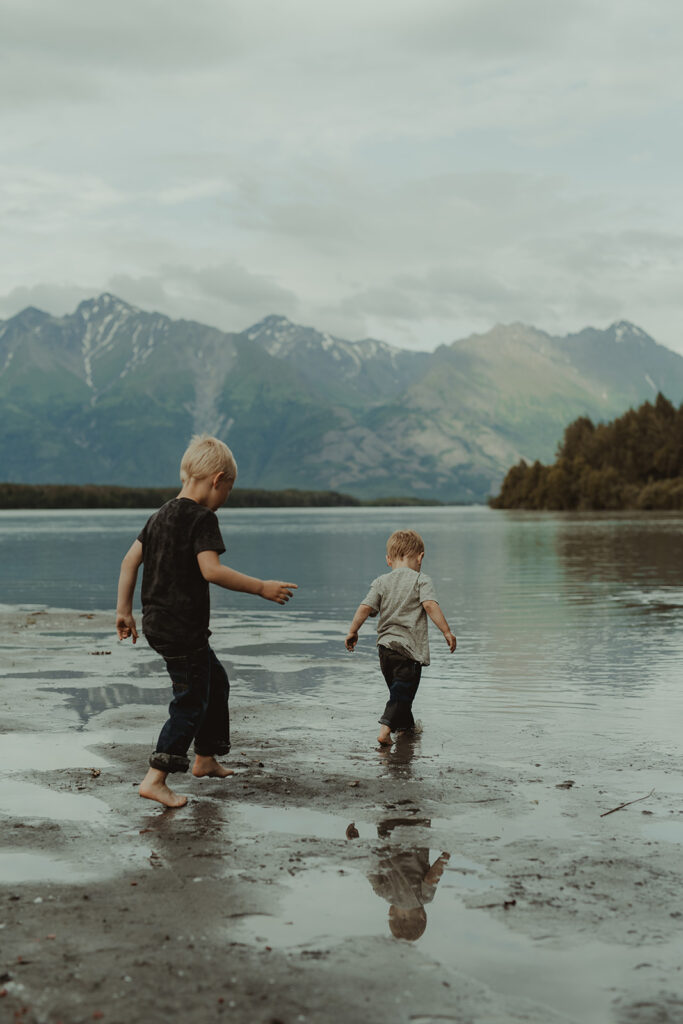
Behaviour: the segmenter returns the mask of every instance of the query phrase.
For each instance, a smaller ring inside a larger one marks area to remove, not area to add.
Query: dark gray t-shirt
[[[142,604],[143,610],[142,626],[144,634],[152,641],[173,645],[188,651],[204,646],[210,634],[209,625],[210,603],[208,582],[203,578],[196,558],[201,551],[212,550],[220,554],[226,551],[215,512],[188,498],[174,498],[150,517],[138,538],[143,548]]]

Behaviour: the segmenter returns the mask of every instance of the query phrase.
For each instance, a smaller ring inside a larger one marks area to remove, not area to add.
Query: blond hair
[[[413,941],[419,939],[426,929],[427,920],[426,911],[422,905],[405,911],[401,911],[395,916],[391,915],[390,907],[389,925],[391,933],[395,938]]]
[[[237,474],[237,466],[233,455],[230,449],[225,443],[214,437],[204,434],[193,436],[189,445],[182,458],[180,468],[180,479],[185,486],[192,478],[198,480],[213,476],[221,471],[230,480],[235,481]]]
[[[424,543],[420,535],[415,530],[396,530],[388,539],[386,547],[387,557],[392,560],[401,559],[417,555],[424,552],[425,548]]]

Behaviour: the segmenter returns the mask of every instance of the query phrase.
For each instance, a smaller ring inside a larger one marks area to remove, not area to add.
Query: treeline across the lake
[[[492,507],[540,510],[617,510],[622,509],[683,510],[683,403],[678,409],[659,392],[654,403],[647,402],[609,423],[595,425],[588,417],[580,417],[567,427],[554,464],[544,465],[537,461],[530,465],[523,460],[508,471],[498,496],[489,500]]]
[[[105,509],[138,508],[146,509],[157,508],[178,494],[179,486],[168,488],[140,488],[100,485],[56,485],[0,483],[0,509],[62,509],[95,508]],[[236,487],[231,493],[229,503],[233,507],[300,507],[353,506],[361,504],[355,497],[334,492],[301,491],[295,490],[269,491]]]
[[[135,508],[150,509],[157,508],[178,494],[179,487],[163,488],[140,488],[100,485],[63,485],[0,483],[0,509],[116,509]],[[292,489],[273,491],[259,489],[235,488],[230,495],[229,506],[240,508],[295,507],[343,507],[367,505],[439,505],[437,501],[425,501],[411,497],[378,499],[364,502],[350,495],[331,491],[312,491]]]

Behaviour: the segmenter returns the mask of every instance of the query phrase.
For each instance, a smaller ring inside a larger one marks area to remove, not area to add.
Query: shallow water
[[[4,779],[2,785],[2,796],[0,808],[0,816],[8,816],[23,820],[36,819],[43,820],[85,822],[93,824],[104,822],[111,814],[109,807],[102,800],[80,793],[56,793],[54,789],[12,779]]]
[[[460,894],[472,890],[478,879],[448,866],[431,903],[425,907],[426,925],[423,934],[413,944],[422,953],[473,978],[478,978],[491,988],[547,1006],[554,1013],[569,1013],[586,1024],[605,1024],[616,987],[633,968],[638,959],[658,951],[644,948],[630,953],[591,940],[571,949],[553,949],[551,944],[511,932],[484,911],[465,907]],[[361,871],[312,866],[287,881],[274,914],[244,918],[225,929],[228,939],[276,949],[300,948],[316,952],[332,950],[351,936],[390,936],[389,905],[374,893],[370,881]],[[439,850],[430,850],[431,859],[438,857]],[[410,977],[406,976],[406,988],[410,989]]]
[[[100,753],[95,753],[89,748],[109,738],[102,733],[90,734],[86,740],[74,735],[73,731],[67,732],[60,732],[55,730],[3,734],[0,746],[0,771],[23,773],[30,771],[51,771],[75,767],[93,769],[99,769],[110,766],[110,762],[103,758]],[[4,805],[4,801],[0,798],[0,814]]]
[[[310,708],[335,705],[335,726],[346,720],[355,725],[366,714],[376,718],[385,697],[377,669],[372,623],[366,623],[355,655],[343,651],[343,638],[352,615],[372,578],[385,570],[383,544],[392,528],[415,526],[426,541],[425,571],[433,577],[441,604],[459,640],[457,654],[450,656],[438,631],[431,631],[432,663],[425,671],[415,710],[441,730],[447,747],[457,720],[492,715],[519,730],[526,722],[577,731],[602,729],[677,743],[683,702],[679,681],[683,644],[683,517],[673,514],[585,515],[504,513],[483,508],[230,510],[218,513],[228,550],[223,560],[246,572],[296,581],[301,587],[285,609],[212,587],[214,644],[243,693],[269,697],[285,692]],[[145,511],[0,512],[0,604],[11,607],[113,608],[119,561],[147,517]],[[33,664],[15,671],[26,682],[57,678],[55,658],[59,656],[58,674],[69,677],[68,698],[83,719],[124,702],[164,700],[158,660],[141,645],[124,655],[111,633],[92,638],[92,651],[112,649],[112,656],[85,659],[78,650],[71,654],[63,636],[39,639]],[[88,693],[75,693],[82,681],[89,684]],[[12,668],[3,663],[0,674],[11,674]],[[131,686],[150,690],[136,695]]]
[[[508,514],[480,508],[429,509],[227,510],[220,513],[230,564],[249,573],[294,580],[301,588],[285,608],[213,588],[212,643],[229,671],[235,704],[246,717],[255,703],[288,704],[288,716],[271,717],[273,732],[298,741],[297,759],[322,773],[344,771],[351,779],[369,774],[397,783],[392,807],[358,812],[357,860],[349,861],[348,819],[305,807],[263,807],[240,800],[196,799],[237,842],[252,843],[261,836],[299,837],[303,848],[296,872],[279,876],[270,913],[232,921],[224,939],[282,948],[331,949],[359,935],[389,938],[388,902],[373,890],[367,861],[379,863],[388,849],[452,855],[426,911],[426,927],[415,948],[498,989],[537,1001],[584,1022],[603,1024],[615,989],[651,951],[587,943],[553,948],[553,935],[527,936],[502,927],[485,905],[507,896],[487,868],[460,855],[453,839],[464,816],[469,830],[494,841],[497,856],[508,844],[550,837],[560,845],[584,840],[572,815],[572,800],[598,763],[601,792],[596,798],[595,825],[619,834],[622,815],[600,819],[600,813],[655,788],[671,804],[681,793],[673,759],[679,754],[683,696],[683,516],[582,516]],[[42,607],[113,610],[119,562],[147,514],[128,512],[0,513],[0,610],[9,626],[0,661],[0,686],[7,707],[24,708],[20,730],[0,737],[0,824],[17,818],[34,827],[59,821],[84,830],[128,828],[86,792],[59,792],[49,772],[108,768],[107,743],[154,744],[148,711],[158,703],[160,726],[170,687],[159,658],[143,642],[118,644],[111,629],[65,632],[40,624]],[[425,671],[414,709],[425,732],[388,750],[374,751],[372,741],[387,692],[377,666],[372,624],[367,622],[355,655],[343,650],[346,628],[371,579],[384,571],[383,546],[392,528],[411,526],[421,531],[427,546],[426,564],[459,645],[451,657],[437,631],[431,631],[432,663]],[[405,797],[413,782],[461,770],[481,755],[482,738],[503,773],[510,764],[509,813],[505,798],[453,805],[449,818],[433,818]],[[77,850],[71,859],[0,849],[0,879],[7,884],[44,880],[71,882],[91,877],[94,867],[79,875]],[[647,817],[644,801],[628,821],[645,842],[683,843],[683,824],[677,815]],[[133,863],[149,871],[149,849],[140,850],[135,827],[125,859],[98,866],[103,876]],[[317,859],[308,839],[339,841],[340,861]],[[307,729],[329,737],[329,753],[306,743]],[[611,751],[628,751],[628,763],[601,757],[608,736]],[[648,761],[642,780],[633,766],[641,750]],[[620,796],[624,768],[633,791]],[[577,790],[554,788],[565,779],[576,780]],[[467,905],[481,892],[481,908]]]
[[[277,880],[270,913],[242,916],[225,924],[223,939],[275,949],[300,950],[312,956],[326,956],[342,944],[362,936],[391,937],[394,891],[405,892],[406,873],[402,863],[432,865],[440,858],[448,858],[442,876],[426,895],[420,885],[420,872],[408,881],[416,896],[413,909],[403,913],[418,916],[417,934],[401,937],[434,962],[449,966],[495,990],[526,999],[587,1024],[602,1024],[611,1017],[610,1008],[616,990],[639,962],[660,952],[657,947],[634,950],[589,940],[568,948],[565,942],[555,947],[552,933],[532,937],[507,930],[486,909],[503,904],[507,894],[499,879],[473,860],[431,845],[430,825],[438,832],[439,823],[417,819],[413,841],[408,818],[385,829],[360,822],[355,843],[368,854],[364,869],[345,862],[344,868],[320,862],[314,854],[298,858],[298,870]],[[299,836],[341,838],[345,823],[334,816],[294,809],[290,811],[246,805],[239,808],[240,820],[253,828]],[[464,896],[479,895],[481,901],[473,906],[465,905]],[[376,884],[380,875],[385,880],[384,889]],[[410,991],[410,977],[406,975],[406,994]]]
[[[25,883],[50,881],[65,884],[83,884],[93,880],[98,876],[97,870],[90,871],[84,868],[83,864],[60,860],[49,854],[41,854],[23,850],[19,852],[13,851],[4,851],[0,849],[0,878],[4,884],[19,885]]]

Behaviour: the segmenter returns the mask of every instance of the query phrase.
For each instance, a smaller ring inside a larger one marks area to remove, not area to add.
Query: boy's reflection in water
[[[413,734],[405,733],[399,733],[396,740],[392,746],[383,746],[378,748],[377,752],[380,760],[392,774],[397,774],[404,778],[412,777],[412,760],[419,751],[420,731]],[[420,722],[417,729],[421,728]]]
[[[378,871],[367,876],[375,892],[389,903],[389,926],[394,937],[412,941],[418,940],[425,930],[427,922],[425,904],[432,902],[437,886],[451,854],[444,852],[430,865],[428,848],[400,850],[385,848],[379,851],[380,857]],[[384,835],[391,829],[384,829]]]

